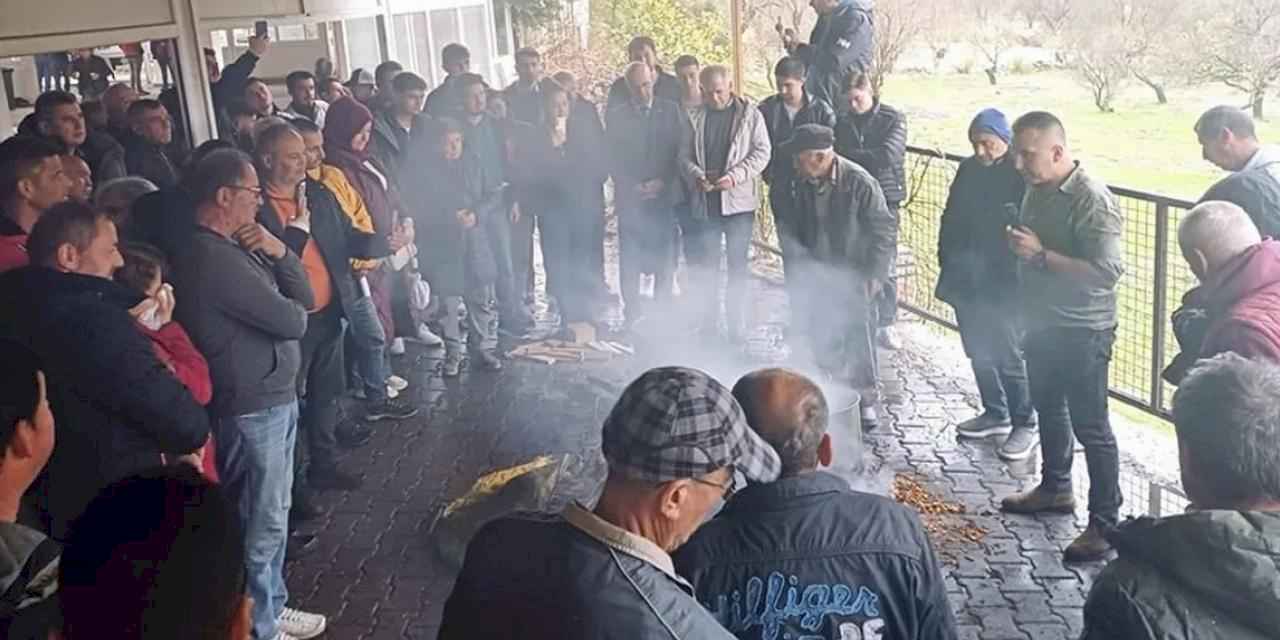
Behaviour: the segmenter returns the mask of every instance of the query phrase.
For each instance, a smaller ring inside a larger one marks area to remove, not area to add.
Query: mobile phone
[[[255,22],[254,29],[255,36],[259,38],[264,38],[268,36],[268,22],[265,20],[260,20]]]

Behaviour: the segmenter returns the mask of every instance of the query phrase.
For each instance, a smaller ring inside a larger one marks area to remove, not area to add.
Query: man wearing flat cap
[[[792,313],[792,328],[808,337],[818,365],[837,382],[845,383],[860,392],[862,426],[868,430],[878,425],[878,370],[872,302],[889,276],[898,230],[898,219],[888,207],[879,183],[863,167],[834,153],[834,130],[823,125],[807,124],[796,128],[791,138],[780,147],[780,152],[794,159],[797,172],[790,184],[795,209],[780,225],[779,232],[787,235],[785,263]]]
[[[704,372],[674,367],[649,370],[628,386],[604,423],[602,448],[609,467],[603,492],[594,509],[575,504],[553,518],[510,517],[486,525],[469,544],[463,567],[445,607],[439,635],[440,640],[503,638],[577,640],[653,638],[728,639],[734,638],[693,598],[691,586],[676,574],[669,554],[687,541],[722,499],[734,494],[738,474],[754,484],[776,480],[782,467],[776,452],[748,427],[745,414],[729,390]]]

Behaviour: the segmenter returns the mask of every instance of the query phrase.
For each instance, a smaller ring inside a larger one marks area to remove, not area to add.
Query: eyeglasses
[[[726,484],[721,484],[698,478],[691,478],[694,482],[708,486],[714,487],[722,491],[724,501],[729,501],[736,492],[735,487],[735,474],[731,471],[729,479]]]
[[[260,201],[264,199],[264,190],[260,187],[247,187],[239,185],[225,185],[225,188],[241,191],[246,191],[251,193]]]

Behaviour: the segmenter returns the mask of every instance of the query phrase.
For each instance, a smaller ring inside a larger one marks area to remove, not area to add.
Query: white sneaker
[[[274,640],[297,640],[297,639],[289,635],[280,630],[274,638]]]
[[[418,327],[417,334],[418,340],[426,346],[431,347],[439,346],[444,344],[444,339],[432,332],[428,326],[424,323],[420,323]]]
[[[323,634],[327,625],[327,620],[325,616],[306,612],[286,607],[278,621],[279,633],[301,640],[309,640]]]
[[[409,386],[409,382],[403,378],[395,375],[388,376],[387,383],[388,387],[395,389],[397,391],[402,391]]]
[[[389,348],[390,355],[403,355],[406,351],[405,343],[403,338],[397,337],[392,342]]]
[[[388,399],[396,399],[399,395],[399,391],[394,388],[390,386],[386,386],[386,395]]]

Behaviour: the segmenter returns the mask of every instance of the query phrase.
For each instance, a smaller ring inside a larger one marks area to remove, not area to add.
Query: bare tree
[[[1192,0],[1113,0],[1119,5],[1120,19],[1124,26],[1119,35],[1125,39],[1126,59],[1129,71],[1134,78],[1152,90],[1158,103],[1163,105],[1168,103],[1167,90],[1169,84],[1185,76],[1183,67],[1178,60],[1179,48],[1185,41],[1185,31],[1190,23],[1191,15],[1189,10]]]
[[[1195,79],[1222,83],[1245,93],[1254,117],[1261,119],[1264,115],[1265,96],[1280,78],[1280,0],[1219,0],[1197,6],[1194,24],[1183,50],[1188,53],[1188,67]]]
[[[871,79],[874,91],[878,94],[884,82],[886,75],[892,72],[897,62],[906,49],[920,36],[925,27],[926,5],[931,5],[930,0],[881,0],[876,3],[874,13],[875,27],[872,74]]]
[[[1017,25],[1018,19],[1014,10],[1014,0],[967,0],[960,6],[966,10],[972,21],[971,26],[967,31],[969,44],[980,53],[984,61],[984,70],[991,85],[997,84],[1003,58],[1008,49],[1016,44]]]
[[[1077,6],[1080,0],[1017,0],[1012,7],[1014,13],[1024,21],[1028,33],[1042,33],[1050,39],[1058,38],[1070,24],[1073,17],[1078,13]]]

